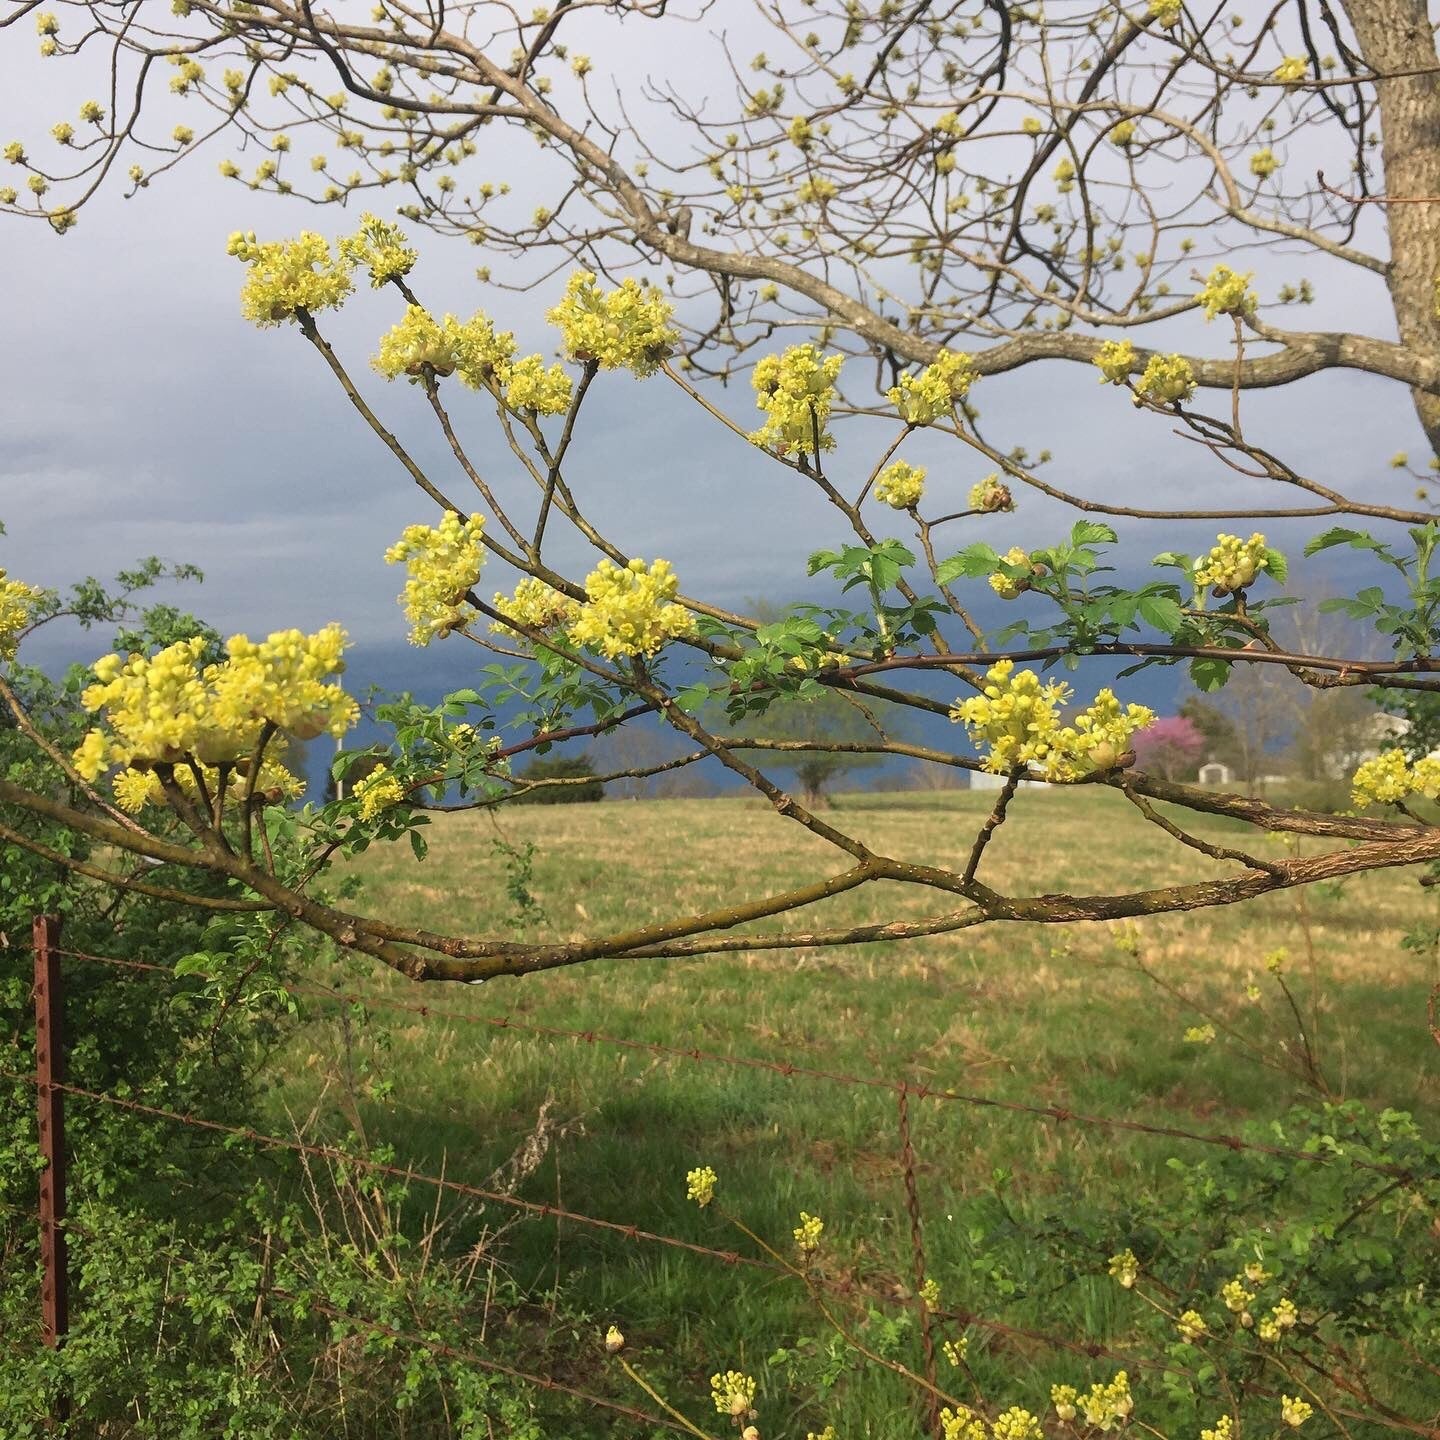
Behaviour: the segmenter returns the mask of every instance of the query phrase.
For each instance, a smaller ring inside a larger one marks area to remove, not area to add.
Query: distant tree
[[[1137,733],[1133,741],[1138,765],[1168,779],[1191,779],[1206,749],[1206,737],[1193,720],[1181,715],[1159,718],[1148,730]]]
[[[596,776],[594,761],[587,753],[568,757],[561,756],[536,760],[518,778],[530,784],[549,781],[584,782],[561,784],[542,784],[534,789],[522,789],[513,797],[512,804],[554,804],[599,802],[604,798],[604,785]]]
[[[727,728],[737,747],[766,749],[771,769],[792,773],[808,807],[825,803],[836,779],[879,766],[884,757],[860,747],[882,745],[896,738],[873,703],[861,704],[839,691],[827,690],[812,697],[788,696],[772,703],[761,718],[725,727],[722,715],[713,716],[717,728]]]
[[[1199,763],[1214,761],[1240,769],[1240,744],[1233,721],[1215,705],[1197,695],[1190,695],[1179,706],[1179,715],[1195,726],[1202,736],[1204,744]]]

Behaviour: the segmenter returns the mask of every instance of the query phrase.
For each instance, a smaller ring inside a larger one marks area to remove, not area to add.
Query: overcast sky
[[[228,234],[242,228],[273,236],[311,227],[341,234],[357,216],[258,195],[216,174],[225,149],[211,148],[127,202],[116,186],[85,209],[76,231],[58,238],[45,226],[0,218],[4,335],[0,363],[6,421],[0,457],[0,564],[22,579],[58,587],[151,553],[201,565],[208,579],[184,600],[227,633],[341,621],[362,642],[400,641],[405,625],[394,601],[400,578],[381,556],[404,525],[436,515],[355,413],[293,326],[258,332],[239,316],[240,265],[224,253]],[[687,591],[727,605],[802,592],[806,554],[847,538],[814,492],[707,419],[664,381],[605,375],[585,410],[569,479],[599,525],[631,554],[671,558]],[[1097,383],[1090,368],[1055,364],[981,382],[973,393],[994,443],[1054,451],[1054,481],[1082,493],[1128,496],[1147,504],[1230,504],[1244,499],[1244,482]],[[1406,396],[1398,386],[1350,372],[1247,397],[1247,433],[1317,478],[1351,492],[1405,499],[1409,484],[1385,468],[1394,450],[1424,448]],[[387,385],[367,369],[375,338],[399,316],[393,296],[362,289],[342,317],[327,323],[368,396],[456,497],[464,493],[412,387]],[[473,278],[485,254],[462,242],[422,237],[417,287],[436,309],[488,308],[530,349],[554,346],[542,313],[562,287],[558,280],[530,296],[508,295]],[[1387,310],[1376,277],[1331,276],[1271,258],[1261,271],[1262,291],[1305,272],[1322,284],[1317,305],[1282,315],[1282,324],[1371,326]],[[0,140],[48,129],[52,82],[12,67],[0,92]],[[481,464],[505,488],[521,481],[480,398],[454,387],[451,405]],[[1074,518],[1025,498],[1021,514],[954,538],[956,546],[981,534],[999,546],[1043,542]],[[1214,528],[1129,527],[1137,553],[1212,541]],[[594,558],[557,532],[556,560],[582,576]],[[746,425],[757,423],[748,383],[730,390],[726,406]],[[872,456],[841,454],[833,472],[856,488]],[[872,523],[883,533],[908,534],[904,516],[873,506]],[[1223,354],[1222,328],[1194,324],[1196,348]],[[956,464],[952,446],[932,471],[932,485]],[[1323,587],[1333,557],[1307,572]],[[967,460],[956,491],[981,475]]]

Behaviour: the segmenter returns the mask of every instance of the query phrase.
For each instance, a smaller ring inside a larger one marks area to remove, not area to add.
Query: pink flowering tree
[[[1134,743],[1137,765],[1170,779],[1192,778],[1196,766],[1203,761],[1206,742],[1204,736],[1191,720],[1179,715],[1158,718],[1150,727],[1136,735]]]

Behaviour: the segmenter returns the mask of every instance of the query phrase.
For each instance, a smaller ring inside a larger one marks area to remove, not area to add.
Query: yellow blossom
[[[561,330],[564,350],[572,360],[593,361],[603,370],[625,368],[642,378],[653,373],[679,340],[679,333],[671,324],[672,306],[653,288],[628,277],[619,288],[602,294],[593,273],[581,271],[571,275],[563,300],[548,312],[547,319]]]
[[[1213,1428],[1200,1430],[1201,1440],[1235,1440],[1235,1433],[1232,1418],[1229,1414],[1223,1416],[1218,1420]]]
[[[1043,1431],[1037,1418],[1029,1411],[1017,1406],[1008,1408],[996,1417],[991,1426],[993,1440],[1043,1440]]]
[[[988,578],[989,585],[1002,600],[1014,600],[1031,588],[1033,572],[1028,552],[1020,547],[1013,547],[1000,558],[1009,567],[1023,567],[1024,574],[1011,575],[1002,570],[992,573]]]
[[[881,472],[875,485],[875,496],[877,500],[896,509],[914,508],[922,497],[927,469],[923,466],[916,467],[902,461],[896,461]]]
[[[956,1340],[947,1340],[942,1343],[942,1352],[948,1362],[955,1367],[961,1366],[967,1356],[968,1348],[968,1337],[961,1337]]]
[[[710,1382],[713,1402],[718,1413],[738,1419],[754,1415],[753,1405],[756,1389],[756,1383],[753,1378],[741,1372],[729,1371],[713,1375]]]
[[[1242,1280],[1237,1277],[1226,1282],[1221,1290],[1221,1297],[1227,1309],[1238,1315],[1246,1311],[1247,1307],[1255,1298],[1255,1293],[1247,1290]]]
[[[417,262],[418,253],[407,245],[404,233],[396,226],[366,211],[362,214],[359,228],[355,234],[342,238],[338,243],[339,253],[353,267],[363,267],[368,270],[372,287],[379,289],[390,280],[407,275]],[[317,169],[324,169],[323,157],[316,157],[321,162]]]
[[[1051,1387],[1050,1396],[1058,1418],[1063,1422],[1068,1423],[1076,1420],[1077,1412],[1078,1393],[1075,1387],[1066,1384],[1056,1384]]]
[[[942,349],[936,360],[916,375],[902,375],[898,384],[887,392],[887,397],[900,413],[901,418],[914,425],[927,425],[952,414],[956,401],[964,399],[976,377],[969,354]]]
[[[493,608],[508,619],[537,630],[551,630],[568,627],[578,616],[579,604],[547,583],[527,576],[519,582],[511,596],[496,593],[492,602]],[[517,631],[497,621],[491,628],[496,633],[518,635]]]
[[[74,127],[67,122],[60,122],[51,128],[51,136],[61,145],[69,145],[74,137]]]
[[[1089,707],[1075,716],[1069,725],[1062,725],[1059,712],[1070,696],[1069,687],[1058,681],[1042,681],[1034,671],[1015,672],[1013,661],[1006,659],[989,668],[982,693],[956,703],[950,717],[965,724],[975,742],[985,747],[984,768],[1003,775],[1031,766],[1050,782],[1069,783],[1118,764],[1125,758],[1133,734],[1155,722],[1154,712],[1138,704],[1122,707],[1111,691],[1103,688]],[[1123,1284],[1135,1257],[1127,1252],[1113,1258],[1111,1271]]]
[[[506,406],[515,411],[530,409],[545,415],[564,414],[571,404],[573,393],[571,377],[558,362],[546,367],[542,356],[535,354],[515,362],[504,374]]]
[[[1119,148],[1126,148],[1133,142],[1136,131],[1136,126],[1134,120],[1126,118],[1112,127],[1107,137],[1111,143]]]
[[[943,1440],[987,1440],[987,1431],[984,1421],[964,1405],[955,1410],[945,1407],[940,1412]]]
[[[1188,1309],[1179,1316],[1177,1323],[1177,1329],[1183,1339],[1192,1344],[1204,1337],[1207,1333],[1207,1325],[1202,1315],[1192,1309]]]
[[[1185,1030],[1183,1038],[1186,1043],[1206,1045],[1213,1044],[1216,1038],[1216,1031],[1214,1025],[1208,1024],[1189,1027]]]
[[[1114,1428],[1128,1420],[1133,1410],[1133,1399],[1129,1388],[1127,1371],[1118,1371],[1110,1382],[1093,1384],[1088,1393],[1078,1398],[1086,1424],[1103,1432]]]
[[[106,656],[93,666],[97,682],[81,693],[82,704],[93,713],[103,712],[103,724],[88,733],[74,757],[79,773],[92,782],[111,764],[144,768],[191,759],[209,765],[229,763],[252,753],[266,724],[306,740],[327,731],[338,738],[354,723],[358,712],[354,700],[326,677],[343,670],[344,630],[332,624],[309,636],[297,630],[275,632],[259,643],[239,634],[227,641],[227,659],[201,668],[202,637],[175,643],[154,655]]]
[[[652,655],[670,640],[694,633],[694,618],[686,608],[674,602],[679,582],[668,562],[658,559],[649,566],[641,559],[632,559],[625,568],[604,559],[585,581],[586,600],[568,631],[573,644],[590,647],[611,660],[625,656]]]
[[[834,441],[825,428],[835,396],[835,385],[845,359],[837,354],[823,359],[815,345],[806,343],[790,347],[781,356],[769,355],[758,361],[751,376],[758,408],[767,414],[765,424],[748,436],[752,443],[784,453],[805,453],[833,447]]]
[[[800,1223],[792,1232],[797,1248],[805,1255],[811,1254],[819,1248],[820,1240],[825,1225],[821,1218],[802,1211],[800,1215]]]
[[[1195,564],[1194,577],[1198,587],[1211,587],[1223,594],[1231,594],[1252,584],[1260,573],[1269,567],[1266,539],[1263,534],[1256,532],[1243,542],[1238,536],[1223,533],[1217,536],[1217,544]]]
[[[404,800],[404,790],[399,780],[387,766],[381,765],[354,784],[351,797],[359,802],[359,817],[366,821],[376,819],[383,811]]]
[[[1403,802],[1414,790],[1414,772],[1400,749],[1392,748],[1361,763],[1352,777],[1352,803],[1358,807],[1374,804],[1395,804]]]
[[[1013,497],[1010,490],[1000,479],[998,473],[993,473],[972,486],[968,494],[969,509],[986,513],[1009,512],[1015,508]]]
[[[0,567],[0,661],[14,659],[17,651],[20,632],[28,626],[34,610],[45,594],[41,589],[7,577],[6,571]]]
[[[1249,166],[1251,173],[1261,179],[1266,178],[1275,172],[1279,167],[1279,160],[1268,146],[1256,152],[1250,157]]]
[[[607,1354],[618,1354],[625,1346],[625,1337],[618,1327],[611,1325],[607,1330],[604,1340],[604,1346]]]
[[[701,1208],[708,1206],[713,1199],[718,1177],[715,1171],[709,1165],[690,1170],[686,1176],[687,1185],[686,1198],[694,1202]]]
[[[387,564],[406,563],[408,578],[399,600],[411,625],[410,643],[422,646],[468,624],[475,612],[465,596],[478,579],[484,560],[482,545],[484,518],[477,513],[464,518],[451,510],[436,527],[416,524],[406,527],[399,541],[384,552]]]
[[[1258,299],[1248,283],[1253,277],[1252,271],[1240,274],[1221,263],[1212,269],[1197,297],[1208,321],[1221,314],[1247,315],[1254,312]]]
[[[1137,384],[1137,389],[1141,395],[1157,403],[1177,403],[1188,400],[1196,389],[1196,381],[1190,362],[1177,353],[1164,356],[1157,354],[1150,357]]]
[[[1109,1258],[1108,1273],[1123,1288],[1129,1289],[1134,1287],[1139,1275],[1139,1264],[1137,1258],[1129,1248]]]
[[[259,326],[271,325],[292,317],[301,309],[311,313],[341,305],[353,289],[348,265],[343,258],[333,255],[323,236],[306,231],[295,240],[259,243],[252,232],[237,232],[230,237],[227,251],[250,267],[241,295],[242,314]]]
[[[1117,341],[1113,340],[1103,342],[1094,358],[1094,363],[1101,372],[1101,383],[1124,384],[1136,366],[1137,358],[1133,343],[1126,339]]]
[[[1165,28],[1173,28],[1182,18],[1182,0],[1150,0],[1148,11],[1149,17]]]
[[[1314,1414],[1313,1407],[1302,1398],[1281,1394],[1281,1416],[1284,1423],[1293,1428],[1299,1428]]]
[[[1305,78],[1308,73],[1309,67],[1307,60],[1301,56],[1286,56],[1272,73],[1274,79],[1287,84],[1294,84]]]

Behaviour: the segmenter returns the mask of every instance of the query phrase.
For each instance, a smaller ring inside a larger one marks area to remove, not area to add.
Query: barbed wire
[[[1440,1176],[1418,1176],[1404,1167],[1328,1150],[1314,1151],[1250,1141],[1229,1133],[1202,1131],[1136,1120],[1130,1117],[1097,1115],[1056,1104],[1039,1104],[886,1077],[859,1075],[772,1058],[743,1056],[616,1036],[592,1029],[578,1030],[529,1022],[510,1015],[480,1015],[355,991],[279,982],[277,987],[296,998],[309,998],[386,1010],[493,1029],[617,1048],[667,1058],[762,1071],[781,1076],[900,1093],[916,1099],[994,1109],[1039,1119],[1149,1135],[1310,1164],[1345,1163],[1411,1184],[1434,1181]],[[53,953],[78,960],[174,976],[170,966],[57,948]]]
[[[149,1117],[239,1138],[263,1147],[312,1156],[483,1201],[505,1205],[535,1217],[566,1221],[636,1242],[655,1243],[726,1264],[796,1279],[798,1272],[781,1264],[546,1203],[533,1201],[406,1166],[381,1161],[334,1146],[276,1135],[65,1082],[52,1087],[78,1098]],[[510,1017],[481,1016],[360,993],[286,983],[282,989],[293,995],[377,1008],[578,1042],[601,1043],[671,1058],[765,1070],[782,1075],[889,1090],[905,1108],[910,1097],[987,1104],[1044,1118],[1071,1118],[1071,1112],[872,1077],[860,1077],[769,1059],[734,1056],[514,1020]],[[1139,1369],[1195,1376],[1172,1362],[1149,1360],[1135,1352],[1010,1324],[965,1309],[936,1309],[934,1317],[1018,1343],[1038,1344]],[[1332,1157],[1134,1122],[1134,1129],[1314,1162]],[[798,1278],[837,1294],[909,1309],[914,1298],[811,1275]],[[171,966],[56,947],[55,955],[176,980]],[[520,1379],[664,1424],[663,1420],[546,1379],[489,1362],[488,1366]],[[1392,1429],[1433,1436],[1434,1430],[1400,1416],[1346,1411],[1347,1418],[1371,1420]],[[1355,1164],[1413,1183],[1413,1176],[1399,1168],[1356,1159]],[[336,1317],[390,1333],[382,1322],[336,1310]],[[37,1076],[0,1069],[0,1077],[35,1087]],[[1104,1117],[1076,1116],[1081,1120],[1111,1123]],[[482,1360],[452,1347],[458,1358]]]

